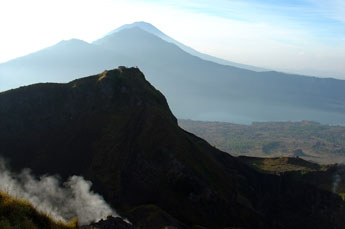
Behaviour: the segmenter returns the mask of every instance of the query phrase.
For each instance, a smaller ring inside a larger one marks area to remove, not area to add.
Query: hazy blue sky
[[[132,0],[36,0],[0,0],[0,63],[56,43],[63,39],[77,38],[91,42],[119,26],[137,21],[145,21],[151,23],[170,36],[200,51],[229,60],[268,68],[293,72],[323,76],[330,76],[345,79],[345,0],[244,0],[199,0],[195,1],[169,0],[156,1]]]

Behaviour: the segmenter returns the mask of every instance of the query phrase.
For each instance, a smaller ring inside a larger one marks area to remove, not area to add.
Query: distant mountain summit
[[[137,27],[156,36],[157,36],[166,41],[174,44],[181,48],[183,50],[190,54],[198,57],[202,59],[214,62],[220,64],[232,66],[259,72],[262,71],[267,71],[267,69],[257,67],[244,64],[237,63],[235,62],[229,61],[219,58],[202,53],[194,49],[179,42],[165,34],[161,31],[151,24],[143,21],[139,21],[141,22],[135,22],[131,24],[126,24],[112,31],[105,36],[107,36],[113,34],[122,30],[125,29]],[[98,41],[98,40],[94,42],[95,43],[99,42]]]
[[[107,34],[106,36],[121,31],[121,30],[130,28],[137,27],[144,30],[145,31],[153,34],[160,37],[162,36],[169,37],[166,35],[157,28],[151,24],[143,21],[139,21],[141,22],[135,22],[131,24],[127,24],[123,25]]]
[[[93,182],[93,186],[115,210],[139,228],[159,229],[169,226],[180,228],[266,228],[343,228],[345,219],[345,205],[339,196],[302,182],[296,182],[292,176],[263,174],[249,167],[236,158],[214,148],[205,141],[179,128],[164,96],[148,82],[142,72],[137,68],[120,67],[99,74],[75,80],[65,84],[49,83],[32,85],[0,93],[0,156],[9,158],[13,169],[30,168],[36,174],[58,174],[63,177],[74,175],[80,175]]]

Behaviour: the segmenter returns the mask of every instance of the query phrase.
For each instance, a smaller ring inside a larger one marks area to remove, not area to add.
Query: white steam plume
[[[342,180],[342,175],[344,174],[345,170],[345,165],[343,164],[340,164],[336,165],[336,170],[334,176],[333,174],[333,178],[332,189],[333,193],[337,193],[337,189],[339,185],[339,184]]]
[[[66,182],[61,183],[57,176],[49,176],[45,175],[37,179],[32,175],[30,169],[25,169],[19,174],[10,171],[6,165],[5,161],[0,158],[0,190],[14,197],[28,201],[39,211],[47,214],[58,221],[67,222],[77,216],[79,224],[83,225],[91,223],[107,217],[109,215],[118,216],[104,200],[99,194],[95,193],[90,190],[92,183],[79,176],[70,176]]]

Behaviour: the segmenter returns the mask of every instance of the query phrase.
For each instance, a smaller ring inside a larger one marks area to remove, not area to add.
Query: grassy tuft
[[[45,214],[39,213],[29,202],[12,197],[7,194],[0,192],[0,228],[5,229],[23,228],[28,229],[36,229],[42,228],[53,229],[57,229],[78,228],[77,220],[75,219],[68,223],[56,222],[52,218]]]

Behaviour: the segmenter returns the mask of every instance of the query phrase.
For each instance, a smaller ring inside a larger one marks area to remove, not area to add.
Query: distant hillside
[[[127,26],[98,40],[91,44],[78,40],[63,41],[53,46],[32,54],[0,64],[0,91],[39,82],[67,82],[81,76],[95,74],[106,69],[111,69],[117,66],[137,66],[145,72],[149,81],[165,94],[173,111],[179,118],[200,120],[223,121],[248,124],[254,121],[296,121],[307,120],[333,124],[345,124],[345,81],[341,80],[301,76],[275,72],[257,72],[215,63],[190,54],[175,44],[163,39],[155,33],[149,32],[137,26],[131,27]]]
[[[239,159],[249,165],[261,171],[275,174],[279,174],[298,171],[304,173],[316,171],[325,171],[328,166],[322,166],[316,163],[309,162],[298,157],[281,157],[267,158],[253,157],[243,156],[239,156]]]
[[[302,121],[304,122],[270,122],[254,123],[251,125],[241,125],[229,123],[217,122],[206,122],[187,120],[179,120],[179,125],[183,128],[205,139],[211,144],[222,150],[235,155],[245,155],[257,157],[269,157],[292,156],[297,156],[305,159],[322,163],[341,163],[345,161],[345,127],[341,126],[334,126],[324,125],[314,122]]]
[[[0,93],[0,155],[9,158],[14,169],[29,168],[36,174],[59,174],[62,178],[73,175],[80,175],[91,181],[96,192],[101,194],[121,216],[125,217],[136,226],[141,228],[160,229],[171,225],[179,229],[204,227],[215,229],[232,227],[239,228],[345,228],[345,204],[339,196],[335,194],[289,176],[279,176],[260,172],[228,154],[214,148],[202,139],[181,129],[172,113],[164,96],[147,81],[140,69],[120,67],[103,73],[72,81],[66,84],[37,84]]]

